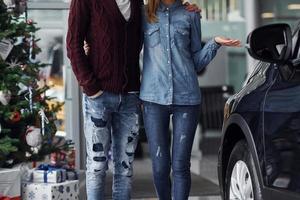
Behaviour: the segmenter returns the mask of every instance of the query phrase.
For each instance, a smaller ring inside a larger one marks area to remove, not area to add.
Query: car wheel
[[[225,188],[225,194],[226,200],[262,200],[260,186],[259,182],[253,159],[247,144],[244,140],[237,142],[230,156],[228,166],[226,171]]]

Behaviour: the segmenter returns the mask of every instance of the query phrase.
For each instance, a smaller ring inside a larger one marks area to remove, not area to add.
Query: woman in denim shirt
[[[188,199],[191,184],[190,165],[191,150],[197,125],[201,99],[198,82],[197,73],[207,66],[215,56],[220,45],[231,46],[240,46],[240,41],[217,37],[207,42],[205,46],[201,46],[200,14],[196,12],[189,12],[185,9],[180,0],[148,0],[148,4],[145,8],[145,15],[143,24],[144,28],[144,52],[142,81],[140,97],[143,102],[144,114],[144,124],[149,144],[150,153],[152,161],[153,173],[155,186],[159,199],[164,200],[169,200],[173,197],[176,200],[183,200]],[[169,125],[171,116],[173,127],[173,136],[171,141],[169,130]],[[173,184],[171,184],[170,177],[171,166],[172,168],[172,178]],[[172,145],[172,153],[169,152]]]

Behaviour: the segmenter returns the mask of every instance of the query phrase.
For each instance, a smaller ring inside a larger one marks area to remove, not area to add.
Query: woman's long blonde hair
[[[146,8],[146,13],[147,19],[149,23],[153,23],[157,22],[158,18],[157,20],[156,12],[158,7],[161,0],[148,0],[148,2]]]

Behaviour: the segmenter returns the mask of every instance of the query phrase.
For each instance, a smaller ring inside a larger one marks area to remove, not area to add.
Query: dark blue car
[[[248,35],[248,50],[251,56],[259,61],[244,87],[227,101],[224,111],[223,137],[219,153],[219,162],[218,166],[219,180],[222,198],[226,200],[293,200],[300,199],[300,49],[300,22],[293,31],[288,24],[276,24],[264,26],[256,29]]]

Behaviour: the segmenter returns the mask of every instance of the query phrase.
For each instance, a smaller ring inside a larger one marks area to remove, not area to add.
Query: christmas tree
[[[63,104],[50,102],[54,99],[47,96],[46,92],[49,88],[46,81],[40,80],[39,75],[40,68],[46,66],[36,60],[36,56],[41,50],[37,45],[38,40],[35,36],[35,33],[38,29],[33,21],[26,19],[26,0],[0,0],[0,167],[9,167],[21,162],[36,161],[44,159],[45,155],[63,150],[67,150],[71,147],[69,142],[59,144],[54,142],[54,138],[56,131],[56,114],[60,109]]]

